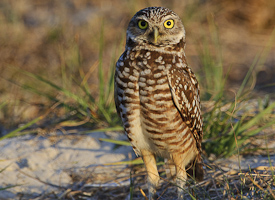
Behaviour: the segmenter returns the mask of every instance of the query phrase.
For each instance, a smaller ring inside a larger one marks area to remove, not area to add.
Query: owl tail
[[[198,155],[194,161],[190,163],[188,167],[187,168],[187,173],[197,181],[203,181],[204,172],[203,168],[203,164],[202,160],[201,155]]]

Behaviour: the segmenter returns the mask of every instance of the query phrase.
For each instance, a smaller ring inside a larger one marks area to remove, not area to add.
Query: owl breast
[[[177,152],[186,151],[191,148],[195,148],[195,142],[187,125],[185,124],[181,115],[173,101],[167,77],[168,70],[176,63],[182,62],[181,57],[174,54],[167,54],[142,50],[138,52],[132,51],[125,52],[121,59],[125,62],[118,61],[119,68],[116,75],[117,82],[118,98],[121,103],[120,106],[120,114],[123,121],[125,131],[131,142],[136,153],[140,155],[140,149],[146,149],[164,157],[169,157],[170,153]],[[120,83],[127,78],[127,86],[125,83],[126,90]]]

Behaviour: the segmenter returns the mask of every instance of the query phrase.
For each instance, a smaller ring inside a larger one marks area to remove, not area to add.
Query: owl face
[[[166,46],[176,44],[178,44],[181,40],[185,41],[185,32],[184,27],[178,15],[172,11],[166,8],[160,7],[151,7],[138,11],[131,20],[128,27],[127,32],[127,42],[129,43],[133,42],[139,44],[145,43],[154,46]]]

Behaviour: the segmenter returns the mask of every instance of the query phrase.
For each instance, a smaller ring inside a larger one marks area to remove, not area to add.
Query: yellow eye
[[[144,30],[145,29],[148,27],[148,23],[144,20],[139,20],[138,22],[138,26],[139,28]]]
[[[173,28],[174,24],[174,22],[171,18],[170,20],[166,20],[164,23],[164,27],[169,29]]]

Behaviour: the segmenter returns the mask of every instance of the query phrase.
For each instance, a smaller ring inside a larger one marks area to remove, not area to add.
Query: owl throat
[[[144,50],[155,51],[168,53],[183,52],[185,48],[185,39],[183,38],[180,39],[178,43],[170,43],[169,40],[165,40],[156,44],[150,41],[152,40],[141,39],[137,40],[133,39],[130,37],[128,37],[126,43],[126,50],[131,50],[129,49],[136,50]]]

